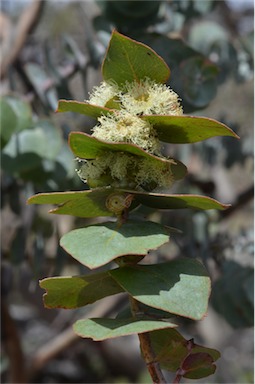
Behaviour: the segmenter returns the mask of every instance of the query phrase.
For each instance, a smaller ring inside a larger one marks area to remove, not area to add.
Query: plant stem
[[[139,337],[141,351],[149,373],[151,377],[154,384],[166,384],[167,382],[164,377],[161,370],[159,363],[155,361],[155,355],[151,345],[151,342],[149,332],[144,332],[146,333],[142,333],[138,334],[138,339]],[[129,298],[131,309],[132,314],[134,318],[137,318],[137,314],[140,312],[138,302],[131,296],[129,296]]]
[[[182,375],[178,374],[177,374],[174,379],[173,384],[179,384],[181,379],[182,379]]]

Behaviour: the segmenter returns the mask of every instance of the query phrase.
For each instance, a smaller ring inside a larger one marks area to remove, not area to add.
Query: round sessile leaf
[[[154,331],[155,330],[175,327],[178,325],[161,321],[137,319],[130,317],[132,318],[118,319],[96,318],[87,319],[83,320],[78,320],[73,326],[75,333],[84,338],[91,338],[95,341],[100,341],[108,339],[113,338],[135,334]]]
[[[134,255],[138,257],[147,254],[149,250],[156,249],[165,243],[169,241],[169,230],[165,227],[159,224],[151,222],[128,221],[121,225],[115,222],[111,222],[90,226],[83,228],[74,230],[64,235],[60,240],[60,244],[68,253],[82,264],[91,269],[94,269],[106,264],[115,259],[125,255]]]
[[[195,320],[200,320],[206,315],[211,287],[210,280],[204,267],[200,262],[187,258],[181,258],[165,263],[150,265],[139,265],[124,267],[109,272],[117,282],[127,292],[136,300],[149,306],[174,314]]]

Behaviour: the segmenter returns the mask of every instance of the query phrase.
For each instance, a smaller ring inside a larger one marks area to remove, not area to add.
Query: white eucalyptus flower
[[[121,152],[117,152],[107,151],[97,158],[96,159],[85,161],[77,172],[80,178],[92,187],[97,186],[109,185],[121,188],[139,188],[151,190],[157,187],[168,187],[172,185],[174,181],[174,178],[171,170],[171,162],[156,162],[150,159]],[[172,159],[172,164],[175,164],[173,160]]]
[[[149,78],[147,78],[139,82],[126,83],[126,87],[127,91],[124,93],[120,92],[118,96],[121,102],[123,108],[129,112],[136,115],[142,114],[149,115],[153,114],[160,115],[183,115],[183,110],[181,106],[179,97],[171,88],[164,84],[157,83]]]
[[[111,115],[98,117],[100,124],[94,127],[92,136],[96,137],[97,139],[102,140],[109,142],[122,142],[135,144],[150,153],[159,154],[160,144],[156,132],[153,128],[151,124],[130,113],[123,110],[120,110]]]
[[[116,97],[119,92],[119,89],[116,83],[113,82],[109,83],[103,82],[98,86],[93,87],[92,91],[91,91],[89,99],[85,101],[91,104],[96,105],[103,107],[105,107],[107,103],[115,97]]]

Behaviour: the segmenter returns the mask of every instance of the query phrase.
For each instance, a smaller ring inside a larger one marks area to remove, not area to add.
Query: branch
[[[162,384],[167,383],[162,373],[159,363],[156,361],[154,352],[152,348],[151,343],[149,332],[144,332],[146,333],[142,333],[138,334],[138,336],[143,357],[145,362],[147,366],[148,371],[152,379],[154,384]],[[131,310],[133,317],[137,317],[140,311],[139,309],[138,302],[131,296],[129,296]]]
[[[9,39],[9,41],[4,43],[6,47],[8,44],[8,51],[2,55],[0,73],[1,78],[5,76],[9,66],[15,62],[20,52],[26,41],[28,33],[30,32],[35,25],[39,19],[44,2],[40,0],[34,0],[29,6],[25,8],[18,21],[15,32],[13,37],[6,36],[6,39]]]
[[[42,369],[46,365],[48,361],[52,359],[72,344],[81,339],[78,335],[74,333],[72,325],[65,330],[56,336],[54,339],[47,342],[31,357],[29,358],[30,366],[28,374],[30,381],[32,380],[36,373]],[[89,312],[86,317],[99,317],[106,316],[116,310],[116,308],[120,306],[126,298],[123,298],[122,296],[118,298],[112,297],[106,298],[102,304],[98,305]]]
[[[19,336],[17,330],[16,325],[9,313],[8,307],[5,301],[2,297],[1,307],[2,319],[2,330],[3,344],[9,359],[9,363],[10,383],[27,383],[26,375],[25,370],[24,357]]]
[[[252,185],[239,195],[236,200],[234,204],[231,206],[225,211],[221,211],[221,219],[223,219],[227,218],[234,213],[240,208],[254,198],[254,186]]]

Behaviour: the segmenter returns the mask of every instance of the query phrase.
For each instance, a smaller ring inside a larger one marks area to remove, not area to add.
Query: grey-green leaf
[[[128,221],[120,226],[115,222],[110,222],[91,226],[74,230],[66,234],[61,238],[60,245],[78,261],[91,269],[97,268],[108,263],[118,257],[126,255],[146,255],[149,250],[158,248],[169,240],[169,232],[165,227],[157,223],[149,222]]]
[[[115,270],[109,272],[123,288],[126,291],[137,300],[152,307],[168,312],[196,320],[200,320],[205,316],[208,305],[208,300],[211,288],[210,280],[205,269],[201,263],[195,260],[187,258],[181,258],[165,263],[154,265],[140,265],[125,267]]]
[[[100,341],[105,340],[110,338],[114,338],[134,334],[148,332],[161,329],[170,328],[176,327],[177,325],[161,321],[145,320],[138,320],[133,318],[121,319],[91,318],[93,319],[78,320],[74,325],[74,331],[80,336],[84,338],[91,338],[96,341]]]

